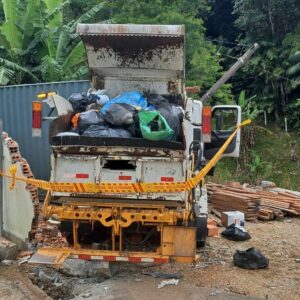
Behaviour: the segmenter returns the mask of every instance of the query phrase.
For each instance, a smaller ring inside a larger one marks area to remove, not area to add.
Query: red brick
[[[208,230],[208,236],[210,237],[219,235],[218,234],[218,228],[217,226],[208,224],[207,226]]]
[[[209,218],[208,217],[207,222],[208,225],[212,225],[217,226],[217,222],[213,219]]]

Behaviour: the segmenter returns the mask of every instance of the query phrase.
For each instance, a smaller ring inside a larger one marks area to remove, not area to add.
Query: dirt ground
[[[247,223],[246,227],[252,238],[248,241],[242,242],[229,241],[224,238],[210,238],[206,247],[201,251],[203,259],[198,264],[198,269],[185,265],[177,265],[172,267],[178,272],[184,274],[183,281],[195,286],[210,287],[223,291],[228,291],[243,295],[266,299],[300,299],[300,290],[299,286],[300,282],[300,219],[293,218],[282,221]],[[236,249],[244,250],[250,247],[255,247],[261,251],[270,261],[268,268],[259,270],[246,270],[233,266],[233,255]],[[169,270],[170,266],[166,265],[159,268],[163,271]]]
[[[0,299],[47,299],[43,290],[56,299],[99,299],[166,299],[285,299],[300,299],[300,218],[292,218],[281,221],[247,223],[246,228],[253,238],[244,242],[234,242],[221,237],[209,238],[206,247],[198,251],[201,257],[197,264],[180,264],[172,263],[159,266],[142,266],[130,264],[121,265],[118,273],[113,278],[100,282],[78,279],[74,285],[74,279],[68,279],[68,284],[62,284],[62,286],[50,288],[48,284],[42,284],[34,280],[34,268],[28,264],[7,266],[0,264]],[[244,250],[250,247],[256,247],[269,259],[270,263],[268,269],[254,270],[247,270],[239,268],[233,265],[233,255],[236,249]],[[178,285],[166,286],[161,289],[156,288],[163,279],[144,275],[144,271],[157,271],[165,273],[175,273],[183,276],[179,281]],[[52,269],[46,268],[50,273],[57,272]],[[31,282],[38,284],[42,290]],[[220,233],[224,228],[219,228]]]

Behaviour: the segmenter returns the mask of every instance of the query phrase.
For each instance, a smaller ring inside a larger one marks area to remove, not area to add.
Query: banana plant
[[[58,81],[62,80],[77,79],[87,75],[87,68],[85,62],[85,52],[84,47],[75,33],[78,22],[87,22],[93,18],[99,12],[106,9],[106,2],[102,1],[78,18],[66,24],[63,15],[64,8],[70,4],[71,0],[2,0],[3,9],[5,18],[4,22],[0,26],[0,59],[0,85],[13,84],[18,84],[26,82]]]
[[[25,51],[31,34],[33,33],[37,14],[38,12],[37,8],[39,4],[40,0],[27,0],[26,6],[22,1],[12,0],[2,0],[2,3],[4,15],[4,21],[0,26],[0,85],[5,85],[9,83],[21,83],[25,77],[34,82],[38,82],[39,80],[32,72],[30,66],[27,65],[26,60],[26,56],[23,55]]]
[[[300,85],[300,51],[296,51],[296,52],[291,54],[289,58],[290,67],[287,70],[287,74],[291,79],[291,88],[292,90],[296,90]]]
[[[65,25],[63,23],[63,16],[60,8],[66,4],[66,1],[58,0],[44,0],[45,2],[48,16],[53,16],[47,21],[47,17],[44,26],[49,33],[45,35],[45,29],[41,30],[38,34],[40,37],[40,47],[38,51],[38,57],[42,52],[41,63],[33,71],[39,73],[43,81],[54,81],[74,79],[81,79],[87,75],[88,69],[86,66],[86,59],[84,46],[75,33],[77,24],[81,22],[86,22],[93,18],[99,11],[106,9],[106,1],[96,5],[77,19],[70,22]]]
[[[248,98],[246,98],[246,94],[245,90],[244,90],[240,92],[240,93],[238,101],[239,106],[241,106],[243,114],[243,118],[246,119],[254,119],[260,114],[264,111],[260,109],[259,109],[258,105],[253,101],[256,97],[256,95],[254,95]]]

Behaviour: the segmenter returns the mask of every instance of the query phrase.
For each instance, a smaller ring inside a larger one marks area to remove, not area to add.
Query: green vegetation
[[[250,162],[243,171],[237,170],[237,160],[230,158],[224,158],[217,164],[214,177],[209,177],[208,180],[220,183],[226,181],[238,181],[242,183],[252,183],[254,184],[261,180],[266,180],[273,181],[277,186],[288,189],[299,190],[300,184],[300,149],[299,145],[300,139],[300,135],[283,133],[280,128],[272,125],[272,131],[261,130],[258,128],[255,130],[256,142],[252,152],[252,158]],[[297,161],[291,161],[291,143],[296,142],[298,146],[296,150]]]
[[[97,13],[104,7],[103,3],[95,5],[81,15],[68,20],[65,16],[65,9],[72,2],[69,0],[65,1],[61,0],[27,0],[23,1],[13,0],[2,0],[2,4],[4,19],[0,28],[0,84],[4,85],[9,84],[15,84],[35,82],[45,82],[85,78],[87,77],[87,71],[84,47],[75,33],[76,26],[78,22],[86,22],[92,20]]]
[[[254,99],[251,103],[257,112],[265,111],[281,127],[286,116],[290,130],[299,130],[300,104],[300,11],[299,0],[270,0],[266,1],[256,0],[151,0],[113,0],[0,0],[0,85],[79,79],[88,79],[88,70],[83,46],[75,32],[77,22],[185,24],[186,28],[186,73],[187,85],[200,85],[203,94],[245,49],[255,42],[260,43],[260,49],[248,65],[216,94],[211,103],[229,103],[239,98],[240,91],[244,91],[248,98]]]

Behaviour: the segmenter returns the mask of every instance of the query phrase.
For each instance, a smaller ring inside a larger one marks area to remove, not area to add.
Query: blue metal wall
[[[3,130],[7,132],[14,140],[18,142],[21,153],[24,158],[27,159],[36,178],[48,180],[50,175],[50,159],[51,149],[48,142],[48,135],[49,121],[43,121],[42,128],[42,137],[32,137],[32,101],[36,99],[36,94],[40,92],[54,91],[58,91],[59,94],[67,98],[72,92],[85,92],[89,89],[90,85],[88,81],[71,81],[69,82],[60,82],[40,84],[34,84],[0,87],[0,117],[3,121]],[[48,105],[44,104],[43,109],[43,116],[47,115],[49,111]]]

